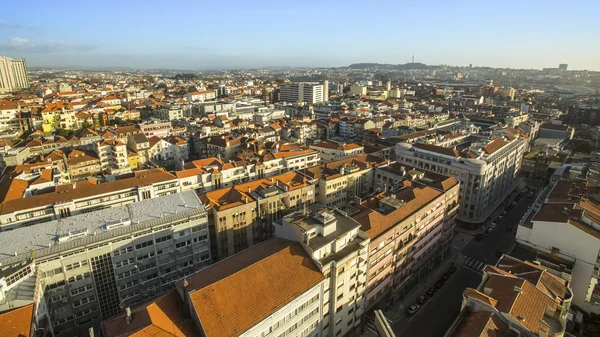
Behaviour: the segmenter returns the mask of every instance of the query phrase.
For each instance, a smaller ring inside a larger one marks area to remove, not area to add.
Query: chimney
[[[132,315],[130,307],[126,307],[126,320],[127,324],[130,324],[132,320]]]

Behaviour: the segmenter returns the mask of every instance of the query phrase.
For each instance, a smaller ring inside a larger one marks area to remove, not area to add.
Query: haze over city
[[[417,62],[433,65],[445,64],[459,66],[467,65],[515,68],[544,68],[567,62],[571,69],[600,70],[600,46],[596,43],[600,30],[597,18],[600,1],[505,1],[501,3],[472,1],[378,1],[374,2],[354,1],[229,1],[225,3],[218,1],[112,1],[65,1],[58,3],[43,1],[13,1],[5,3],[0,18],[0,53],[13,58],[25,57],[31,67],[101,68],[114,67],[189,69],[195,70],[267,67],[272,66],[315,67],[345,66],[356,62],[401,63],[410,62],[413,53]]]

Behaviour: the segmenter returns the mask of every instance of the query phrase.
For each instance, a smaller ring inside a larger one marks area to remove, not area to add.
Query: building
[[[14,59],[4,56],[0,56],[0,93],[7,92],[11,92],[23,89],[29,88],[30,84],[25,59]]]
[[[531,262],[524,262],[512,257],[503,255],[495,266],[487,265],[483,271],[482,281],[477,289],[467,288],[463,293],[462,308],[460,314],[443,337],[476,337],[494,336],[561,337],[565,335],[567,317],[572,299],[572,293],[569,287],[568,274],[565,280],[562,273]]]
[[[112,182],[99,183],[93,180],[76,182],[71,184],[55,186],[45,193],[39,193],[25,198],[24,191],[12,190],[2,203],[0,213],[0,229],[3,231],[48,221],[60,219],[75,215],[102,209],[119,206],[178,192],[177,178],[161,168],[135,172],[129,175],[125,175]]]
[[[6,306],[17,301],[25,302],[24,294],[28,294],[30,303],[36,301],[35,322],[46,322],[44,326],[37,326],[51,332],[55,336],[89,335],[88,330],[90,326],[99,332],[100,321],[122,313],[124,308],[145,301],[174,288],[176,281],[209,265],[211,260],[209,246],[207,216],[203,206],[193,190],[108,209],[104,209],[16,229],[2,234],[0,238],[0,259],[2,266],[0,274],[0,306]]]
[[[597,199],[597,195],[600,190],[599,186],[590,186],[584,181],[558,181],[545,189],[534,205],[532,212],[526,215],[518,227],[516,238],[517,242],[543,254],[547,254],[566,261],[565,265],[573,264],[571,285],[574,295],[573,303],[586,312],[600,313],[600,287],[599,283],[600,255],[600,205]]]
[[[567,125],[551,123],[543,123],[539,128],[538,138],[563,139],[570,140],[573,138],[575,130],[573,127]]]
[[[568,67],[568,64],[559,64],[559,65],[558,69],[562,71],[567,71]]]
[[[350,95],[352,95],[365,96],[367,93],[367,86],[350,86],[349,91]],[[396,96],[399,97],[401,96]]]
[[[315,206],[309,210],[292,213],[274,224],[276,237],[282,238],[298,242],[312,259],[325,278],[322,313],[324,318],[321,336],[343,336],[357,329],[360,325],[365,306],[365,299],[364,295],[367,279],[368,263],[367,265],[369,238],[360,229],[360,224],[354,220],[346,213],[337,209]]]
[[[280,101],[284,102],[295,103],[306,103],[313,104],[324,101],[324,89],[322,84],[314,83],[302,82],[304,83],[296,83],[282,84],[280,88]]]
[[[311,145],[310,148],[318,152],[320,158],[323,163],[330,162],[350,157],[353,157],[364,153],[364,146],[352,143],[348,144],[344,142],[339,143],[334,141],[327,140],[316,144]]]
[[[374,179],[376,167],[384,166],[389,164],[388,160],[384,158],[368,154],[364,154],[353,157],[301,170],[300,172],[305,175],[314,182],[316,199],[318,204],[329,207],[336,207],[341,208],[349,204],[358,202],[359,200],[375,192]]]
[[[171,122],[155,122],[151,123],[145,123],[139,125],[139,129],[142,133],[148,137],[156,136],[162,138],[171,136],[173,133],[173,128]]]
[[[383,299],[391,300],[399,298],[421,283],[448,256],[452,238],[454,234],[455,221],[458,210],[459,183],[457,179],[429,172],[422,172],[395,163],[389,166],[376,168],[376,183],[387,185],[389,192],[383,192],[362,201],[352,212],[352,216],[361,226],[361,230],[370,237],[366,298],[367,309]]]
[[[0,131],[11,130],[9,131],[21,130],[21,125],[19,117],[20,115],[20,104],[13,102],[4,101],[0,103]]]
[[[460,181],[461,190],[459,197],[460,210],[459,218],[464,226],[474,228],[487,219],[492,212],[501,204],[508,195],[518,184],[518,174],[527,144],[527,139],[517,136],[510,135],[502,138],[488,139],[475,138],[462,151],[430,144],[418,143],[414,144],[402,143],[396,144],[396,159],[398,163],[414,167],[418,170],[433,172],[453,177]]]
[[[213,256],[221,260],[274,236],[273,223],[287,214],[300,210],[313,204],[315,199],[315,187],[302,175],[296,172],[289,172],[269,179],[262,179],[208,192],[200,195],[201,199],[206,206],[209,215],[210,231],[212,242]]]

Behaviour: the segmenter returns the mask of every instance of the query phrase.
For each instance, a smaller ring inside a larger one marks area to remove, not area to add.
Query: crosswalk
[[[453,247],[458,250],[461,251],[465,248],[474,237],[473,235],[465,233],[457,233],[453,239],[452,242],[452,247]]]
[[[485,263],[471,257],[467,256],[465,256],[465,260],[463,264],[463,267],[471,270],[477,273],[481,274],[483,270],[486,265]]]

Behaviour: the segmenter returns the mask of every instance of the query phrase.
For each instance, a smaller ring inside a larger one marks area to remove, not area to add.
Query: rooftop
[[[204,212],[204,207],[193,190],[137,202],[123,206],[104,209],[82,214],[3,232],[0,236],[0,260],[4,266],[29,258],[31,252],[35,252],[36,259],[51,254],[69,250],[84,245],[105,240],[135,231]]]
[[[185,289],[188,293],[193,307],[206,336],[217,337],[239,336],[324,280],[322,274],[300,244],[285,240],[274,238],[217,263],[187,278]],[[182,281],[177,287],[183,287]]]

